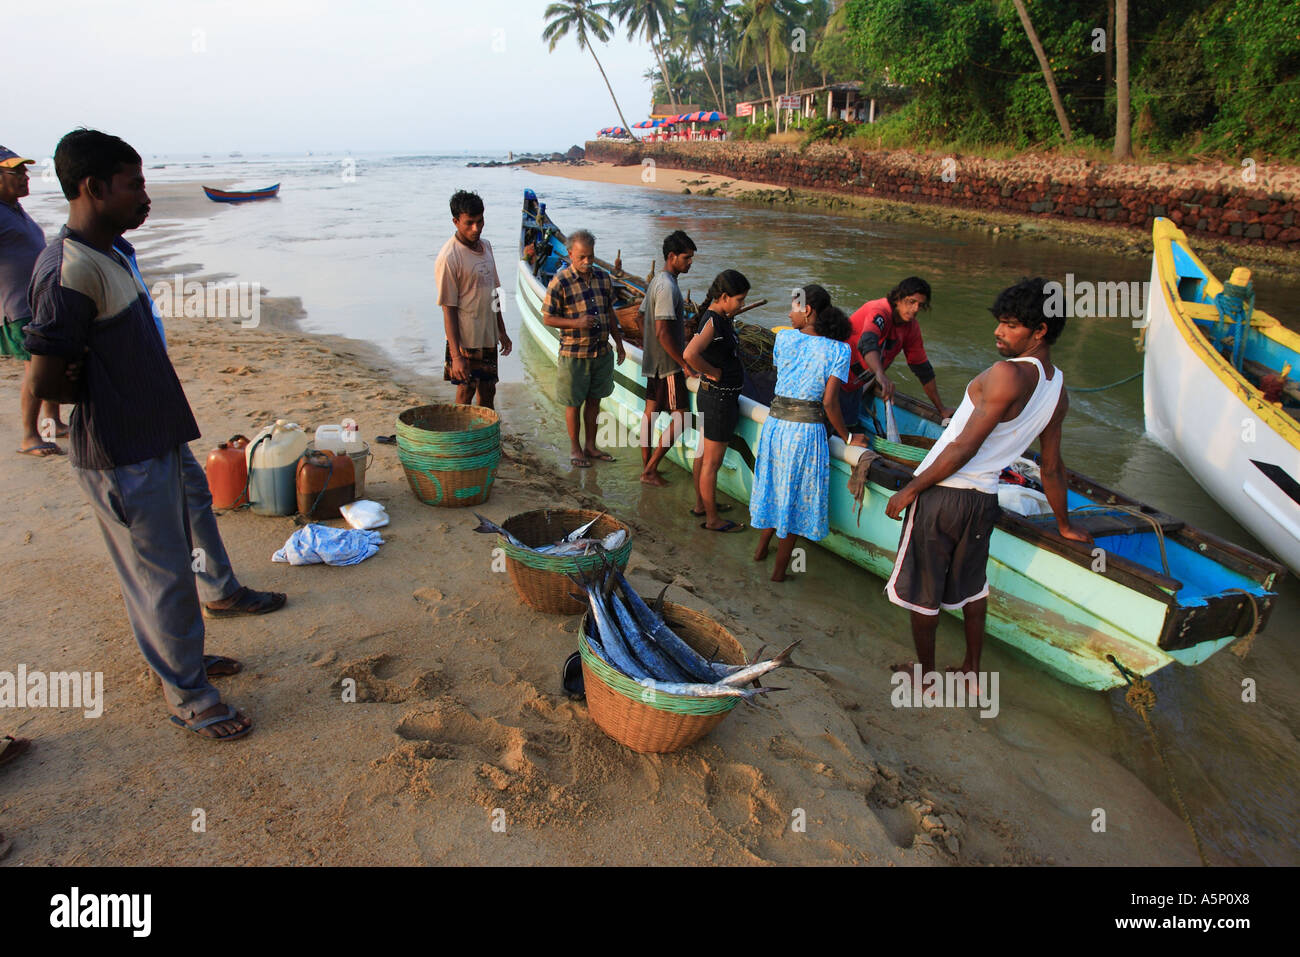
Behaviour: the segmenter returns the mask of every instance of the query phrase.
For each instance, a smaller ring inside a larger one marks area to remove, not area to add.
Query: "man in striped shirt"
[[[150,212],[140,155],[121,139],[93,130],[74,130],[61,140],[55,152],[55,170],[70,206],[68,222],[36,261],[29,295],[34,318],[26,329],[25,346],[32,355],[32,385],[38,398],[75,404],[69,434],[71,463],[98,520],[116,570],[135,638],[150,667],[160,677],[173,723],[206,738],[225,741],[246,735],[253,727],[248,717],[225,705],[207,677],[204,656],[204,626],[193,572],[182,449],[200,433],[156,326],[149,295],[114,244],[124,231],[138,227]]]

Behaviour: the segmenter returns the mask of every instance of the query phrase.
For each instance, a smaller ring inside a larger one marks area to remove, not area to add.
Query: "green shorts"
[[[32,320],[28,319],[6,320],[0,326],[0,355],[11,357],[26,361],[31,359],[30,353],[25,349],[23,328]]]
[[[556,400],[568,407],[581,406],[588,399],[602,399],[613,393],[615,358],[613,350],[595,358],[576,358],[560,356],[556,380]]]

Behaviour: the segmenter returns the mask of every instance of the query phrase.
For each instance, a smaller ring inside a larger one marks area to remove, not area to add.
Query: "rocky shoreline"
[[[1300,280],[1300,225],[1297,221],[1296,198],[1300,193],[1300,170],[1293,167],[1239,168],[1214,163],[1194,166],[1110,164],[1059,156],[1023,156],[1008,160],[889,151],[860,151],[819,143],[805,150],[750,142],[632,144],[588,142],[586,159],[616,165],[692,171],[768,185],[735,190],[716,185],[683,189],[697,195],[722,195],[742,201],[815,208],[954,229],[967,229],[1078,245],[1125,249],[1149,254],[1153,219],[1166,215],[1185,230],[1199,252],[1212,266],[1244,263],[1277,279]],[[1241,181],[1247,171],[1254,177],[1250,184]]]

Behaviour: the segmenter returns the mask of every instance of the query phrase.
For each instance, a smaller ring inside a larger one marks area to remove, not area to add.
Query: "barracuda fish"
[[[772,687],[748,688],[739,688],[719,683],[708,684],[698,683],[675,683],[658,681],[649,677],[638,682],[652,690],[669,694],[696,697],[739,697],[749,701],[761,694],[788,689]]]
[[[602,647],[606,655],[609,664],[627,676],[638,681],[651,677],[635,658],[605,605],[598,584],[585,576],[580,579],[570,576],[572,580],[586,591],[587,599]]]
[[[766,661],[759,661],[744,667],[721,679],[722,684],[734,686],[741,686],[749,683],[778,668],[788,664],[791,652],[802,640],[796,640],[774,658]]]
[[[713,683],[728,675],[735,666],[716,665],[700,654],[670,629],[664,620],[650,609],[630,585],[622,574],[615,571],[616,581],[633,615],[641,626],[688,676],[697,681]]]
[[[480,523],[474,530],[481,533],[498,534],[514,546],[543,554],[561,557],[588,555],[601,548],[612,551],[622,546],[627,538],[627,530],[618,529],[601,539],[584,538],[583,535],[603,514],[563,537],[559,542],[539,547],[528,546],[508,531],[477,513],[473,513]]]
[[[694,677],[675,664],[643,630],[612,588],[612,576],[607,574],[606,598],[625,639],[649,674],[659,679],[675,682],[692,682]]]
[[[563,556],[588,555],[599,549],[610,551],[616,550],[623,545],[627,538],[627,532],[623,529],[618,529],[601,539],[581,538],[571,541],[566,541],[533,549],[537,552],[554,556]]]

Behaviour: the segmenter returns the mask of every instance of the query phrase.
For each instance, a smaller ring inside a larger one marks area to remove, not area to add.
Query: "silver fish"
[[[730,673],[709,661],[673,632],[660,616],[656,615],[644,602],[621,573],[616,573],[616,580],[635,618],[682,670],[696,681],[715,682]]]
[[[659,680],[675,682],[692,680],[692,676],[676,665],[648,636],[634,619],[617,594],[610,591],[607,596],[609,606],[627,642],[651,676]]]
[[[721,680],[722,684],[734,686],[743,686],[788,663],[791,652],[802,640],[796,640],[774,658],[766,661],[759,661],[739,669]]]
[[[650,677],[647,673],[635,660],[604,602],[598,583],[584,576],[581,580],[569,576],[587,592],[588,603],[598,632],[600,642],[612,666],[634,680],[641,680]]]
[[[487,519],[480,514],[475,512],[475,517],[479,519],[480,524],[473,530],[482,533],[494,533],[503,537],[511,544],[521,548],[529,548],[508,531]]]
[[[588,530],[598,521],[605,516],[606,513],[602,513],[595,518],[571,532],[562,538],[562,541],[572,542],[583,537]]]
[[[651,678],[644,678],[638,682],[650,690],[677,695],[696,697],[739,697],[749,700],[761,694],[787,689],[770,687],[750,688],[739,688],[719,683],[714,684],[661,682]]]

